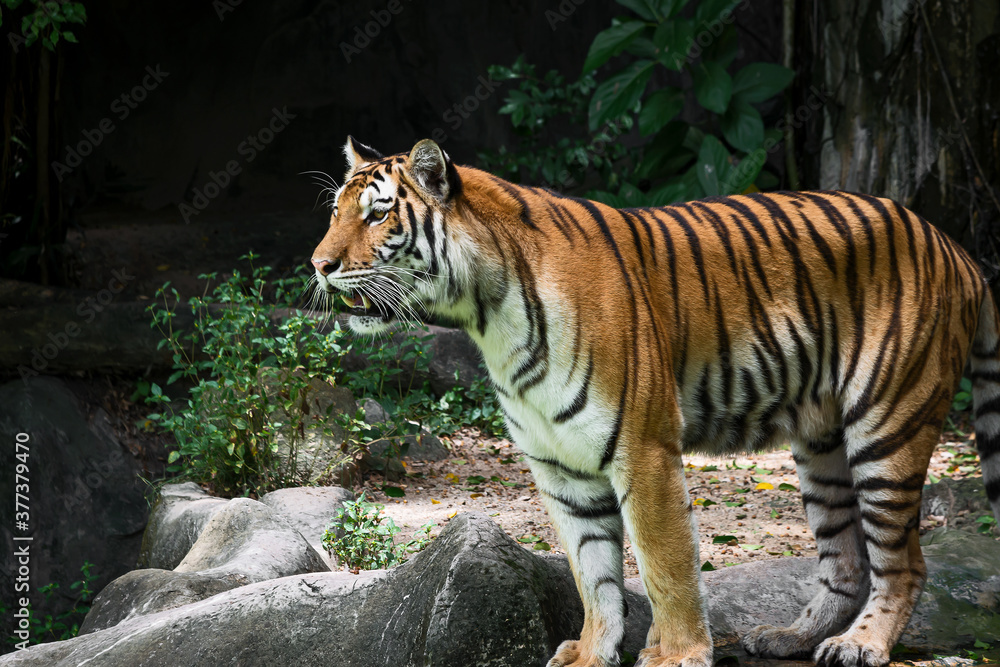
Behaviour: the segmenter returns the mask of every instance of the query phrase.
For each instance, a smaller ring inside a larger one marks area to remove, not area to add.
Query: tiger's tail
[[[987,288],[981,307],[978,325],[972,348],[971,363],[971,374],[974,411],[974,424],[984,484],[995,517],[1000,523],[1000,318],[991,291]]]

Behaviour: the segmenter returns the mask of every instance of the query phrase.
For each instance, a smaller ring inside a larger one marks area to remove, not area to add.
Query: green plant
[[[98,576],[92,573],[93,564],[85,561],[80,569],[83,578],[69,585],[75,596],[70,607],[54,616],[50,614],[39,617],[29,605],[28,610],[28,618],[30,634],[26,644],[31,645],[47,642],[65,640],[78,636],[80,624],[90,609],[89,604],[92,600],[95,592],[92,587]],[[37,589],[49,601],[59,588],[58,582],[52,582]],[[23,640],[15,636],[6,638],[9,644],[23,646]],[[7,609],[0,602],[0,614],[6,615]]]
[[[517,81],[519,86],[509,94],[499,113],[510,115],[512,124],[519,139],[518,149],[513,152],[502,146],[497,152],[485,151],[479,153],[480,162],[484,168],[511,180],[543,183],[559,190],[566,190],[582,184],[591,173],[603,184],[613,187],[621,184],[614,164],[630,154],[623,144],[614,140],[632,128],[633,120],[630,114],[622,114],[608,121],[596,131],[586,132],[590,98],[598,84],[592,73],[585,73],[578,80],[570,82],[556,70],[551,70],[541,78],[537,77],[535,66],[526,62],[522,54],[510,67],[494,65],[489,68],[490,77],[499,81]]]
[[[994,516],[990,515],[982,515],[976,519],[978,533],[988,535],[992,533],[993,527],[998,523]]]
[[[952,411],[961,412],[967,410],[972,404],[973,397],[972,394],[972,384],[969,378],[963,377],[960,381],[959,389],[955,395],[952,402]]]
[[[41,0],[28,0],[28,12],[23,16],[20,28],[25,44],[29,46],[40,40],[43,46],[50,51],[54,51],[61,38],[72,43],[78,42],[72,31],[64,30],[64,24],[82,24],[86,22],[86,12],[82,3],[69,1]],[[23,4],[24,0],[0,0],[0,25],[2,25],[3,17],[2,7],[9,11],[17,9]]]
[[[538,82],[532,69],[519,61],[509,70],[498,68],[495,75],[523,81],[507,98],[501,113],[510,113],[513,125],[529,137],[514,154],[483,155],[485,165],[509,177],[516,173],[532,177],[550,157],[550,152],[537,150],[542,131],[556,116],[568,116],[572,124],[579,115],[580,97],[591,90],[595,71],[620,55],[618,68],[592,89],[586,115],[589,138],[583,145],[601,145],[597,161],[578,140],[549,139],[562,153],[563,161],[547,167],[549,175],[596,167],[591,173],[599,186],[588,195],[615,206],[657,206],[714,195],[737,194],[753,187],[764,189],[778,184],[775,176],[762,170],[768,151],[782,138],[778,129],[766,129],[760,111],[754,106],[775,96],[790,84],[794,72],[773,63],[751,63],[732,75],[727,71],[737,54],[738,37],[732,14],[737,5],[748,0],[700,0],[692,11],[683,11],[689,0],[617,0],[632,13],[618,18],[592,41],[579,82],[567,84],[553,72]],[[638,147],[631,151],[605,145],[607,128],[615,128],[618,135],[631,129],[633,118],[642,138]],[[690,78],[692,85],[686,89],[676,84],[654,88],[649,86],[654,75],[678,83]],[[688,114],[694,122],[680,116],[692,96],[698,105]],[[545,178],[554,184],[576,186],[581,181]]]
[[[162,304],[152,305],[153,323],[165,335],[160,346],[167,345],[173,354],[175,370],[167,384],[183,379],[194,384],[183,407],[170,411],[171,401],[157,384],[150,384],[148,402],[163,408],[148,417],[174,434],[178,447],[168,455],[169,470],[211,485],[220,496],[259,494],[285,486],[313,482],[345,461],[350,453],[341,451],[339,457],[320,450],[323,436],[332,436],[331,405],[322,409],[319,391],[336,383],[339,361],[348,349],[338,326],[324,334],[315,320],[292,307],[305,282],[297,277],[267,281],[271,268],[253,266],[254,255],[247,255],[251,270],[247,276],[238,271],[218,284],[213,291],[187,301],[196,318],[191,331],[175,331],[173,324],[180,301],[177,291],[167,284],[156,293]],[[274,304],[269,306],[264,292],[273,293]],[[211,282],[218,278],[213,274],[201,277]]]
[[[430,541],[430,530],[436,525],[430,522],[421,527],[415,534],[413,539],[395,545],[393,537],[401,531],[390,517],[384,515],[384,506],[366,502],[363,492],[356,500],[344,502],[335,519],[331,521],[322,538],[323,545],[340,563],[352,569],[369,569],[388,568],[406,561],[408,555],[415,553],[426,547]]]

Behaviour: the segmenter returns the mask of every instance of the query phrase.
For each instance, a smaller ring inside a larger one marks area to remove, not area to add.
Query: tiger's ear
[[[434,198],[442,202],[447,201],[459,193],[461,189],[461,181],[455,168],[446,154],[433,140],[425,139],[418,142],[411,151],[406,164],[406,168],[409,174],[419,187]]]
[[[346,143],[343,149],[347,161],[349,174],[369,163],[382,159],[383,157],[378,151],[358,141],[349,135]]]

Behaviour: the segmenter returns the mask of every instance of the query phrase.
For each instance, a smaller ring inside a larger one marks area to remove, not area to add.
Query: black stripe
[[[842,523],[815,529],[814,534],[817,539],[829,539],[838,535],[848,528],[856,523],[856,519],[852,517]]]
[[[579,555],[585,545],[591,542],[609,542],[616,545],[620,545],[623,539],[619,536],[608,534],[585,534],[580,540],[577,547],[577,554]]]
[[[599,476],[574,469],[567,466],[557,460],[537,457],[527,454],[523,455],[532,461],[550,466],[558,469],[559,471],[572,478],[585,481],[592,481],[598,479]]]
[[[586,404],[594,366],[592,353],[591,353],[582,385],[576,396],[570,405],[565,409],[557,414],[552,420],[556,423],[563,423],[582,411]]]
[[[917,491],[922,490],[924,484],[925,472],[920,472],[912,475],[902,480],[896,480],[879,477],[874,477],[855,482],[854,487],[856,491],[881,491],[885,490],[902,491]]]
[[[596,504],[586,506],[564,498],[546,491],[540,490],[543,494],[565,506],[574,517],[586,519],[593,519],[611,516],[616,516],[620,514],[620,510],[616,499],[613,495],[600,498],[593,502]]]
[[[802,501],[804,506],[811,504],[815,504],[820,505],[829,509],[844,509],[851,508],[857,505],[857,499],[853,496],[845,500],[833,501],[829,501],[816,494],[808,492],[802,492]]]
[[[843,596],[851,599],[855,599],[856,595],[852,593],[835,587],[824,577],[819,579],[820,583],[826,587],[830,591],[835,594]]]

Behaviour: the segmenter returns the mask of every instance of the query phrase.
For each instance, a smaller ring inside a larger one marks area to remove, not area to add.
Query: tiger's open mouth
[[[383,304],[360,292],[356,291],[351,293],[340,293],[339,296],[342,302],[348,307],[349,311],[352,315],[361,316],[376,317],[387,323],[393,317],[392,310],[385,304]]]

